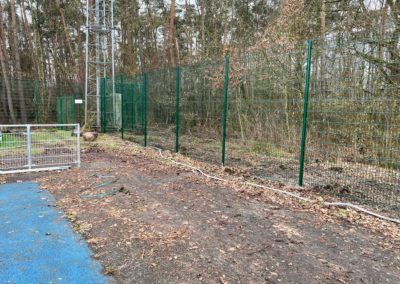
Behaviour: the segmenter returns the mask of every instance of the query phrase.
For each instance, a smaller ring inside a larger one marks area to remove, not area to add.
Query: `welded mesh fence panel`
[[[57,98],[61,96],[73,96],[76,98],[83,98],[82,90],[77,82],[62,82],[58,83],[37,81],[28,79],[24,80],[9,79],[7,82],[0,80],[0,123],[57,123]]]
[[[79,166],[80,160],[79,125],[16,125],[12,126],[8,125],[0,125],[1,132],[0,135],[0,173],[5,173],[15,171],[27,171],[47,168],[51,168],[65,166]]]
[[[0,98],[0,123],[13,123],[27,121],[35,121],[37,114],[37,104],[35,96],[35,82],[31,80],[8,80],[6,83],[4,80],[0,80],[1,85],[0,90],[1,95]]]
[[[57,109],[57,124],[73,124],[78,123],[83,126],[84,122],[84,100],[73,96],[62,96],[57,98],[56,111]]]
[[[28,140],[26,134],[26,127],[13,128],[15,129],[2,127],[0,137],[0,171],[13,170],[17,169],[26,168],[28,164],[27,145]]]
[[[179,149],[182,154],[187,155],[200,160],[215,163],[220,163],[221,155],[221,136],[222,114],[224,99],[224,61],[217,62],[199,65],[180,67],[181,71],[180,106],[179,110],[180,120],[180,128],[179,135],[180,147]]]
[[[75,99],[79,99],[83,100],[84,95],[81,87],[79,83],[73,82],[50,83],[44,84],[35,80],[35,92],[36,116],[35,122],[38,123],[60,123],[58,124],[84,123],[84,113],[83,104],[75,104]]]
[[[120,82],[115,81],[115,91],[113,86],[113,82],[111,78],[102,78],[100,81],[100,90],[101,112],[101,128],[102,132],[106,133],[107,132],[119,130],[121,123],[118,122],[118,117],[116,112],[119,111],[119,114],[121,114],[121,109],[117,110],[117,103],[121,98],[121,94],[117,92],[120,90]],[[118,90],[116,89],[118,85]]]
[[[303,106],[303,89],[305,52],[291,53],[280,53],[269,51],[268,52],[251,54],[237,58],[231,57],[228,123],[227,158],[226,165],[239,166],[249,174],[265,179],[274,180],[295,184],[298,178],[298,165],[302,110]]]
[[[104,132],[114,132],[118,131],[123,132],[124,138],[128,138],[135,140],[135,141],[139,139],[143,141],[145,107],[144,102],[145,95],[144,88],[143,76],[131,77],[127,77],[119,74],[115,79],[115,92],[113,92],[113,83],[111,78],[102,78],[100,81],[101,105],[101,130]]]
[[[56,128],[46,128],[34,126],[31,127],[31,154],[32,168],[61,166],[66,165],[75,165],[79,163],[78,158],[78,153],[79,149],[77,140],[79,137],[79,131],[77,126],[68,126],[62,125]]]
[[[176,74],[175,69],[168,69],[157,71],[148,72],[147,112],[148,125],[148,140],[149,146],[153,146],[172,151],[174,149],[175,137],[175,90]]]
[[[144,80],[143,76],[138,76],[134,78],[126,79],[125,82],[122,94],[122,127],[123,137],[134,141],[138,143],[143,143],[144,130],[145,114],[145,95]]]
[[[306,132],[304,186],[348,199],[400,209],[400,119],[399,74],[394,74],[397,61],[382,67],[382,61],[374,61],[364,54],[349,47],[335,50],[328,46],[315,48],[312,54],[311,87],[308,104],[305,99],[305,84],[307,60],[306,45],[295,51],[270,50],[238,56],[232,55],[230,59],[229,78],[226,157],[225,165],[240,173],[250,176],[292,184],[300,184],[300,176],[302,134]],[[226,80],[226,62],[222,60],[213,63],[207,62],[201,64],[161,70],[148,73],[147,112],[149,145],[173,151],[179,149],[181,153],[203,161],[218,163],[222,162],[221,148]],[[142,103],[131,103],[128,95],[126,105],[122,110],[125,124],[133,123],[131,105],[141,105]],[[309,110],[306,128],[302,127],[305,115],[304,108],[306,104]]]
[[[353,50],[336,50],[328,49],[323,51],[316,49],[314,53],[314,60],[309,107],[309,116],[305,179],[305,183],[319,190],[351,199],[400,209],[400,108],[399,85],[393,81],[389,81],[383,77],[382,69]]]

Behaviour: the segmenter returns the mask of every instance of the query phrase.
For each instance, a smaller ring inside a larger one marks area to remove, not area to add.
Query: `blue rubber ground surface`
[[[53,198],[48,192],[40,190],[39,186],[34,183],[18,183],[16,184],[8,184],[0,186],[0,283],[30,283],[106,283],[107,279],[101,274],[101,266],[91,258],[91,253],[87,245],[78,235],[73,232],[70,225],[61,212],[54,206],[55,202]]]

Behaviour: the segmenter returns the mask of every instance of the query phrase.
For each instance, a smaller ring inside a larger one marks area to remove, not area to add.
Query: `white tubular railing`
[[[65,124],[33,125],[0,125],[0,174],[7,174],[24,172],[56,170],[65,169],[74,166],[80,167],[80,126],[77,124]]]

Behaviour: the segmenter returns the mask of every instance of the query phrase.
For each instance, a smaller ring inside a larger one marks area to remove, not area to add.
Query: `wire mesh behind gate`
[[[80,129],[79,125],[65,124],[61,125],[0,125],[0,174],[33,171],[58,169],[73,166],[80,166]]]

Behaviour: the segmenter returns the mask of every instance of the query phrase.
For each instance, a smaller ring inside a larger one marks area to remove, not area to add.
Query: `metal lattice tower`
[[[100,88],[100,79],[105,77],[112,78],[112,89],[115,94],[115,63],[114,49],[115,45],[114,24],[114,0],[87,0],[86,9],[86,60],[85,93],[85,127],[99,127],[101,123],[101,111]]]

